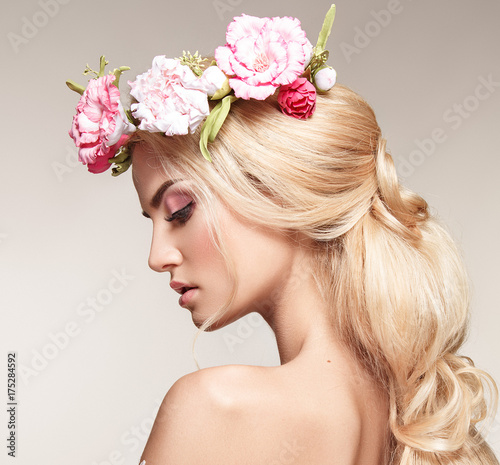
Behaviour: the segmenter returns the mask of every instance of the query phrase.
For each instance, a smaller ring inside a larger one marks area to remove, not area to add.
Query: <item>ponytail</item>
[[[392,159],[385,149],[385,141],[381,138],[377,144],[376,175],[378,186],[370,212],[338,241],[340,245],[331,256],[329,275],[334,272],[335,279],[330,289],[339,335],[357,354],[371,373],[385,385],[390,398],[390,427],[396,443],[392,463],[404,465],[429,464],[499,464],[494,455],[474,425],[488,417],[485,388],[489,387],[496,411],[497,388],[490,375],[474,366],[472,360],[457,353],[467,334],[469,298],[468,282],[461,259],[451,238],[429,213],[426,202],[419,196],[399,187]]]

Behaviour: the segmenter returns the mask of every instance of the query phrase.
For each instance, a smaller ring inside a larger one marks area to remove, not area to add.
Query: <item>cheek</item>
[[[294,252],[293,248],[284,237],[274,233],[269,233],[237,223],[233,226],[228,244],[235,262],[237,275],[241,283],[241,297],[258,300],[267,299],[278,289],[282,287],[292,269]]]
[[[185,255],[197,271],[205,271],[213,275],[220,274],[221,270],[225,268],[222,256],[212,241],[210,231],[208,226],[201,216],[196,218],[196,221],[193,217],[188,223],[192,233],[185,235],[186,242]]]
[[[191,280],[201,289],[200,298],[196,306],[194,306],[192,315],[193,321],[198,327],[208,318],[220,309],[229,300],[231,289],[231,280],[222,255],[212,241],[210,231],[208,227],[203,221],[198,224],[193,224],[193,231],[186,243],[186,248],[188,255],[184,255],[186,265],[186,271]]]

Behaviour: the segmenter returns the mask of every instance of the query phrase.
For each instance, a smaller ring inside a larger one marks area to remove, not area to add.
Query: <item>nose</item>
[[[165,232],[158,231],[154,231],[153,234],[148,264],[151,269],[157,272],[171,271],[173,267],[180,265],[182,262],[182,255],[180,251],[167,237]]]

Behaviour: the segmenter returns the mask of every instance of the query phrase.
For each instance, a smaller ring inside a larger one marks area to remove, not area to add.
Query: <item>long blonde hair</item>
[[[318,96],[316,111],[311,119],[303,121],[280,114],[274,97],[263,101],[239,101],[235,103],[215,142],[209,146],[214,163],[204,160],[198,148],[199,134],[169,137],[138,131],[131,141],[150,147],[155,154],[162,154],[165,168],[171,176],[180,173],[194,180],[213,227],[213,238],[232,270],[230,257],[225,251],[213,204],[215,197],[250,221],[283,231],[299,231],[315,241],[314,255],[317,266],[314,278],[331,311],[332,324],[340,338],[366,368],[387,390],[390,402],[390,427],[394,438],[390,464],[499,464],[475,424],[494,415],[498,396],[496,384],[489,374],[475,367],[471,359],[458,354],[467,334],[469,314],[469,283],[459,254],[449,235],[430,214],[425,201],[399,184],[394,165],[372,109],[359,95],[344,86],[336,85],[329,93]],[[202,324],[200,331],[210,329],[230,305],[230,300],[218,313]],[[491,392],[492,407],[488,409],[486,392]],[[233,272],[233,298],[238,287]]]

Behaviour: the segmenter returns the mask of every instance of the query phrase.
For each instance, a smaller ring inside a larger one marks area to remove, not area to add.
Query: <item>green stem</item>
[[[130,70],[130,67],[126,66],[122,66],[118,68],[115,68],[113,71],[114,76],[115,74],[115,80],[113,84],[118,88],[119,86],[119,82],[121,75],[124,71]]]
[[[105,71],[105,67],[108,63],[106,61],[104,56],[101,56],[100,59],[100,70],[98,76],[99,77],[105,76],[104,75]]]

